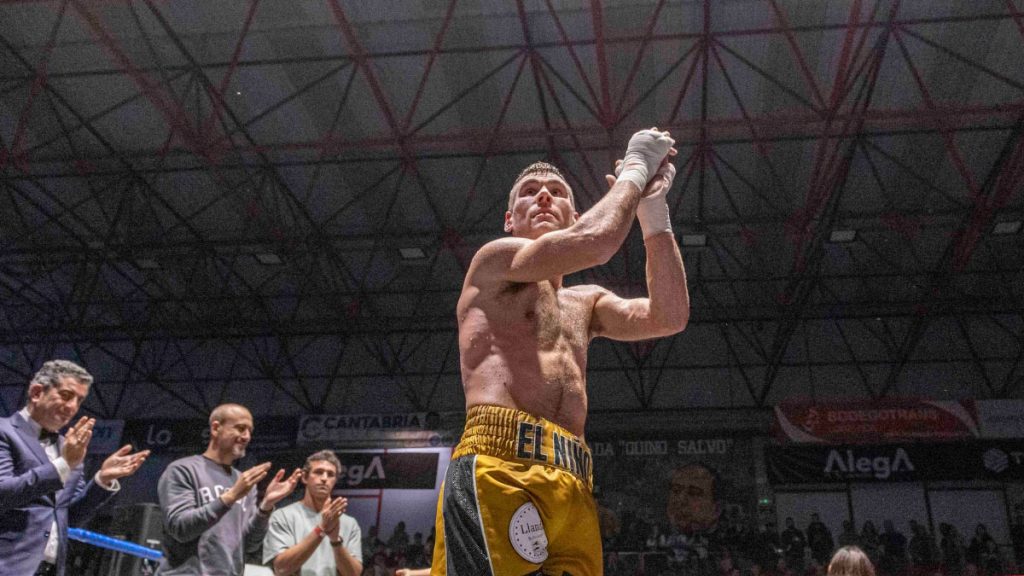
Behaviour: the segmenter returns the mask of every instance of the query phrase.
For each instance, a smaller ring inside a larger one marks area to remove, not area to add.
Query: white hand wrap
[[[654,176],[662,178],[650,185],[657,188],[649,195],[640,200],[636,213],[645,240],[654,235],[664,232],[673,232],[667,202],[667,192],[671,187],[676,171],[672,164],[664,164]]]
[[[667,192],[671,187],[677,171],[672,164],[665,164],[659,168],[655,176],[660,176],[662,180],[651,185],[657,187],[651,194],[642,198],[638,205],[636,213],[645,240],[653,235],[663,232],[672,232],[671,222],[667,202]],[[618,164],[616,168],[616,176],[621,177],[622,169],[622,164]]]
[[[675,141],[664,133],[656,130],[647,129],[639,131],[632,136],[623,159],[622,170],[617,178],[617,182],[626,181],[634,183],[640,190],[644,189],[651,176],[655,174],[661,162],[668,153]]]

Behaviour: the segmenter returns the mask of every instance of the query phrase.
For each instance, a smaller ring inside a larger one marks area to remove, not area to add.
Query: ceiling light
[[[834,243],[848,243],[852,242],[856,239],[857,231],[849,229],[837,229],[830,232],[829,242]]]
[[[425,252],[420,248],[416,247],[405,247],[399,249],[400,254],[403,260],[415,260],[424,259],[426,256]]]
[[[992,234],[997,235],[1008,235],[1017,234],[1022,229],[1022,221],[1018,220],[1010,221],[997,222],[992,229]]]
[[[160,268],[159,262],[152,258],[137,258],[135,262],[136,267],[142,270],[155,270]]]
[[[707,243],[707,238],[706,234],[682,234],[680,240],[681,245],[685,247],[704,247]]]
[[[282,260],[277,254],[273,253],[258,253],[254,255],[258,262],[264,265],[278,265],[282,264]]]

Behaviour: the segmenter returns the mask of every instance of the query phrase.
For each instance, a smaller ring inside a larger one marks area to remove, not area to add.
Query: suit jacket
[[[16,412],[10,417],[0,419],[0,560],[0,576],[23,576],[33,574],[43,559],[45,547],[54,522],[58,531],[57,574],[64,576],[69,524],[81,524],[114,494],[97,485],[92,479],[86,480],[83,464],[73,468],[64,484],[29,424]],[[63,445],[64,437],[58,438],[58,451]]]

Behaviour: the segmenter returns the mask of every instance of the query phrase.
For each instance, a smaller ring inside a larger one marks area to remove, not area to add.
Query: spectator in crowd
[[[912,519],[909,523],[911,531],[911,537],[908,548],[912,564],[917,574],[927,574],[928,570],[932,568],[935,561],[935,556],[934,552],[935,548],[934,541],[927,529],[916,521]]]
[[[391,552],[383,542],[378,542],[373,555],[370,569],[363,573],[373,576],[390,576],[397,566],[394,562],[393,556]]]
[[[861,532],[859,546],[867,555],[872,564],[877,564],[880,558],[881,544],[880,536],[876,527],[872,521],[868,520],[863,523]]]
[[[284,469],[272,476],[260,502],[254,489],[268,474],[272,463],[266,462],[252,467],[243,472],[233,467],[234,463],[245,456],[253,432],[253,419],[249,409],[237,404],[223,404],[214,408],[209,418],[209,444],[204,453],[175,460],[165,469],[158,482],[159,503],[165,517],[164,557],[156,573],[165,576],[196,576],[212,574],[242,574],[245,552],[259,549],[267,529],[270,516],[278,502],[293,492],[300,478],[301,470],[297,469],[286,477]]]
[[[826,576],[827,568],[826,564],[819,563],[816,559],[812,557],[809,562],[808,566],[804,572],[804,576]]]
[[[342,467],[336,455],[331,450],[321,450],[309,456],[303,466],[300,478],[305,487],[303,498],[272,513],[263,546],[263,563],[271,566],[276,574],[297,574],[303,576],[359,576],[363,571],[360,529],[355,519],[346,514],[348,500],[343,497],[332,498],[332,493]]]
[[[405,550],[409,543],[409,536],[406,530],[406,525],[404,521],[399,521],[387,543],[388,547],[396,554],[404,554]]]
[[[424,546],[428,563],[432,559],[435,542],[435,527],[431,525],[431,529],[426,540]]]
[[[803,570],[804,560],[804,553],[806,546],[806,540],[803,533],[796,527],[793,517],[787,517],[785,520],[786,528],[781,535],[781,541],[787,565],[795,571],[800,572]]]
[[[646,551],[653,551],[659,548],[659,540],[662,536],[660,526],[656,523],[651,525],[650,530],[646,539],[644,547]]]
[[[759,556],[762,562],[762,566],[769,569],[776,564],[777,560],[782,557],[783,551],[780,534],[777,529],[775,522],[770,521],[759,531],[759,544],[760,552]]]
[[[998,546],[994,540],[990,538],[985,543],[980,556],[980,565],[982,573],[988,576],[998,576],[1003,574],[1002,563]]]
[[[615,540],[620,530],[620,525],[618,517],[613,510],[606,506],[604,500],[600,486],[595,486],[594,493],[600,531],[604,548],[609,548]]]
[[[982,569],[982,552],[986,549],[988,541],[993,541],[992,537],[988,534],[987,527],[983,524],[979,523],[976,528],[975,533],[968,547],[966,554],[966,560]]]
[[[895,529],[892,520],[885,520],[883,524],[884,531],[880,537],[882,548],[882,572],[888,574],[901,572],[906,564],[906,555],[907,539],[903,534]]]
[[[955,527],[948,523],[940,523],[939,527],[940,537],[940,542],[939,546],[940,550],[942,563],[947,572],[951,574],[959,574],[963,568],[964,554],[964,547],[962,539]]]
[[[821,521],[818,513],[812,513],[810,523],[807,528],[806,532],[808,545],[811,550],[812,557],[821,565],[826,565],[831,557],[834,547],[834,541],[831,533],[825,524]]]
[[[58,432],[70,423],[89,393],[94,378],[83,368],[67,360],[52,360],[44,363],[28,384],[24,408],[0,420],[0,576],[22,576],[28,574],[64,576],[67,557],[69,525],[81,525],[121,489],[118,480],[135,473],[148,456],[149,450],[131,454],[131,446],[122,447],[104,460],[98,472],[90,476],[85,472],[84,462],[92,436],[95,419],[84,416],[63,435]]]
[[[843,529],[838,538],[838,544],[840,547],[847,546],[859,546],[860,541],[860,537],[857,532],[852,521],[848,520],[843,520]]]
[[[1016,560],[1019,565],[1024,565],[1024,507],[1020,504],[1015,505],[1015,513],[1010,528],[1011,542]]]
[[[783,556],[778,559],[775,565],[775,569],[771,572],[771,576],[795,576],[795,572],[789,565],[785,557]]]
[[[361,545],[362,557],[366,559],[374,558],[373,557],[377,549],[377,545],[382,543],[381,542],[378,537],[378,527],[374,525],[367,530],[362,539]]]
[[[855,546],[844,546],[835,553],[829,563],[827,573],[828,576],[875,576],[875,572],[874,567],[866,554],[859,548]]]
[[[407,556],[407,565],[416,568],[427,566],[428,562],[423,541],[423,534],[420,532],[416,532],[413,537],[412,541],[407,549],[406,558]]]

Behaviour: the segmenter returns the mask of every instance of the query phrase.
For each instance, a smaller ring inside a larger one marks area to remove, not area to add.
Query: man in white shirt
[[[27,405],[12,416],[0,419],[0,559],[0,576],[64,576],[68,524],[81,524],[120,489],[118,479],[134,474],[150,452],[131,453],[131,446],[125,446],[107,458],[92,479],[86,476],[82,467],[96,420],[84,416],[62,436],[57,432],[71,421],[88,394],[93,378],[85,369],[69,361],[53,360],[45,363],[29,383]]]
[[[357,576],[362,573],[361,531],[355,519],[345,514],[347,498],[330,498],[342,466],[334,453],[328,450],[322,450],[308,457],[303,467],[301,479],[306,488],[303,499],[272,513],[264,544],[264,563],[272,566],[276,574],[299,574],[303,576]]]

